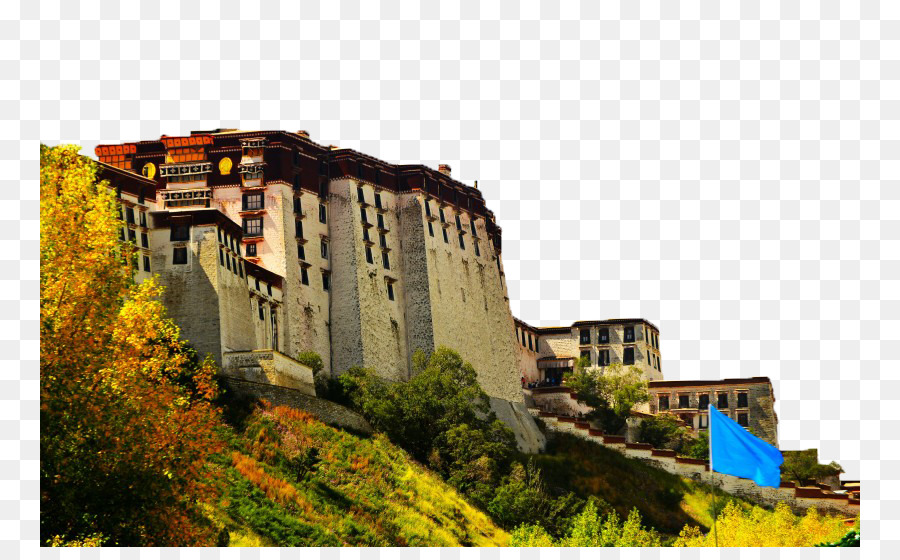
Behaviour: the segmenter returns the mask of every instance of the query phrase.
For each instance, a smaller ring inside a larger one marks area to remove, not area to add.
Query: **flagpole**
[[[715,480],[714,473],[713,463],[712,444],[713,446],[712,430],[711,413],[708,419],[709,435],[709,451],[710,473],[711,482]],[[716,501],[716,489],[714,485],[710,484],[710,485],[713,490],[712,495],[713,517],[713,527],[715,547],[718,547],[717,529],[716,520],[717,516]],[[711,404],[709,408],[713,408]]]

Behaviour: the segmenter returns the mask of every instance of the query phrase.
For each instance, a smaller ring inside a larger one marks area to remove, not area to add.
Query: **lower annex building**
[[[123,224],[121,237],[138,247],[137,281],[155,275],[165,287],[164,303],[189,342],[202,354],[210,353],[229,375],[282,384],[314,394],[312,384],[294,374],[302,368],[293,359],[302,351],[315,351],[322,357],[327,374],[355,366],[369,367],[385,378],[402,381],[411,377],[413,353],[448,346],[473,365],[498,417],[514,430],[521,449],[534,452],[543,446],[543,437],[525,406],[519,378],[513,327],[501,257],[501,231],[478,189],[451,178],[449,166],[394,165],[352,150],[316,144],[306,132],[218,130],[96,148],[101,174],[117,192]],[[258,375],[262,360],[277,378]]]

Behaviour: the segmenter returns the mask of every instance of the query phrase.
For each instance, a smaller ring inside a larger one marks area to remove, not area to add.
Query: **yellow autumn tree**
[[[820,515],[811,507],[803,517],[793,514],[788,506],[783,502],[776,505],[774,511],[769,511],[757,506],[744,510],[734,502],[729,502],[717,518],[718,546],[723,547],[810,547],[828,541],[838,540],[848,530],[841,518]],[[715,547],[716,538],[711,529],[707,534],[702,534],[698,528],[686,525],[674,545],[682,547]]]
[[[106,184],[96,182],[96,164],[78,154],[77,146],[41,147],[41,537],[48,544],[87,541],[109,545],[183,545],[211,543],[212,530],[199,513],[198,504],[214,495],[214,478],[208,470],[208,455],[223,448],[215,429],[219,418],[210,401],[216,395],[215,366],[211,359],[200,360],[184,341],[159,300],[161,289],[152,279],[136,286],[132,281],[131,258],[134,246],[118,240],[119,219],[114,196]]]

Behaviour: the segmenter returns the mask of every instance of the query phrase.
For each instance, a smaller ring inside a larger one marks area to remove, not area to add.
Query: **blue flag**
[[[760,486],[780,487],[780,466],[783,462],[783,456],[778,449],[750,433],[737,423],[720,412],[715,407],[709,406],[710,424],[710,470],[753,480]]]

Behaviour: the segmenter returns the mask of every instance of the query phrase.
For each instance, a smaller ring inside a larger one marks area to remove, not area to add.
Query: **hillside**
[[[646,526],[653,528],[665,535],[677,536],[686,523],[708,529],[712,523],[712,488],[678,476],[623,456],[619,453],[568,434],[554,434],[548,443],[547,453],[535,458],[543,470],[548,486],[557,490],[568,490],[585,497],[591,495],[602,499],[624,518],[633,507],[638,509]],[[747,508],[750,504],[720,491],[716,491],[717,508],[721,510],[727,498]]]
[[[383,436],[364,438],[327,426],[305,412],[283,407],[270,407],[255,412],[245,420],[245,428],[232,435],[229,452],[220,456],[219,462],[225,468],[226,488],[221,500],[206,513],[216,525],[228,531],[232,546],[504,546],[509,536],[435,475],[410,459],[407,453],[392,444]],[[304,469],[310,449],[316,449],[319,461],[310,469]]]

